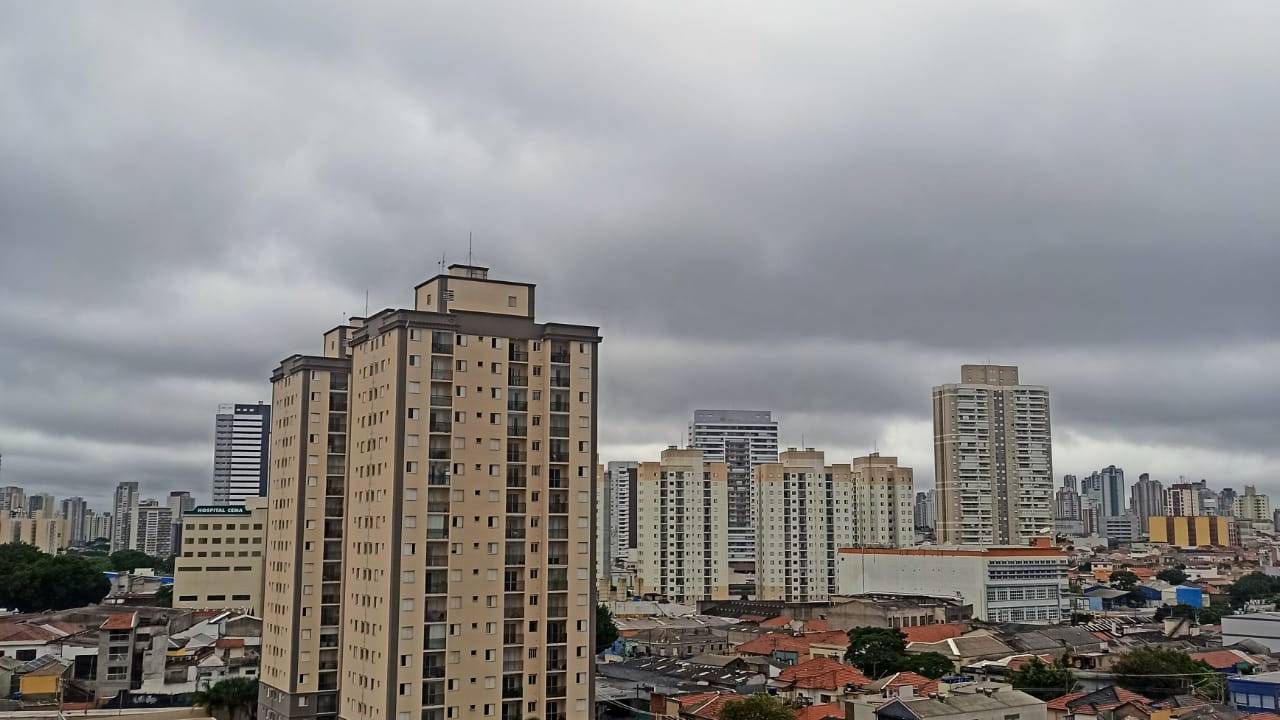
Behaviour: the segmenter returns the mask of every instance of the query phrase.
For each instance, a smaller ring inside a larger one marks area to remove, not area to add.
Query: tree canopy
[[[1016,688],[1043,700],[1048,700],[1069,693],[1074,688],[1075,680],[1073,673],[1067,665],[1065,658],[1060,658],[1050,665],[1045,663],[1037,656],[1009,675],[1009,682]]]
[[[1243,576],[1233,583],[1230,590],[1230,602],[1233,607],[1242,607],[1247,601],[1257,599],[1268,600],[1280,595],[1280,578],[1268,576],[1260,572],[1254,572]]]
[[[940,653],[906,653],[906,637],[897,628],[855,627],[848,632],[850,642],[844,657],[845,661],[856,667],[869,677],[878,679],[895,672],[910,671],[935,679],[953,671],[953,663]]]
[[[10,608],[25,612],[66,609],[100,602],[110,590],[110,584],[91,560],[71,555],[50,556],[29,545],[7,544],[0,546],[0,607]]]
[[[1132,590],[1138,585],[1139,579],[1137,575],[1129,570],[1117,570],[1110,575],[1110,584],[1114,587],[1121,590]]]
[[[721,720],[794,720],[795,714],[793,710],[780,700],[775,697],[765,694],[755,694],[744,700],[734,701],[726,703],[720,715]]]
[[[1156,574],[1157,578],[1172,585],[1181,585],[1187,581],[1188,576],[1181,568],[1171,567],[1163,570]]]
[[[601,604],[597,606],[595,622],[596,622],[595,651],[598,655],[613,644],[619,636],[619,632],[608,606]]]
[[[218,720],[239,720],[253,717],[258,697],[258,681],[250,678],[234,677],[217,682],[207,690],[195,692],[192,699],[193,705],[206,708]]]
[[[1142,647],[1124,653],[1113,662],[1112,669],[1118,685],[1155,699],[1193,692],[1200,697],[1220,701],[1225,691],[1224,677],[1203,661],[1193,660],[1186,652],[1156,647]]]

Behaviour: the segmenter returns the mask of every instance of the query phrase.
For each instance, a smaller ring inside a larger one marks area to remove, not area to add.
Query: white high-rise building
[[[607,464],[604,474],[603,496],[598,500],[604,508],[608,528],[600,534],[600,540],[607,546],[597,549],[604,562],[601,575],[619,562],[631,559],[631,551],[635,546],[635,530],[637,518],[633,506],[639,463],[635,461],[612,461]]]
[[[67,520],[66,528],[67,532],[66,540],[69,546],[85,541],[88,529],[85,523],[88,509],[84,498],[76,496],[63,499],[60,504],[59,515]]]
[[[1233,514],[1236,518],[1247,521],[1262,522],[1273,520],[1269,495],[1263,494],[1258,494],[1255,486],[1246,485],[1243,493],[1236,496],[1233,501]]]
[[[220,404],[216,418],[213,493],[213,505],[243,505],[248,497],[266,497],[271,406],[260,403],[256,404]]]
[[[139,484],[134,481],[126,481],[118,484],[114,492],[112,510],[112,519],[110,552],[130,548],[131,534],[130,526],[135,510],[139,503]]]
[[[658,593],[673,602],[692,604],[698,600],[728,600],[730,576],[726,549],[727,526],[724,508],[727,502],[727,466],[722,462],[705,462],[701,450],[672,448],[662,451],[660,462],[643,462],[638,467],[634,509],[636,513],[634,560],[636,566],[638,590],[643,593]]]
[[[778,423],[771,418],[771,411],[749,410],[695,410],[693,420],[689,425],[689,448],[701,450],[707,463],[724,462],[729,467],[727,519],[729,531],[728,549],[730,562],[752,564],[755,560],[755,529],[754,506],[755,492],[752,485],[752,465],[778,462]]]
[[[963,365],[961,382],[934,387],[935,474],[939,496],[937,537],[941,543],[972,545],[1018,544],[1053,530],[1054,510],[1049,392],[1045,386],[1020,384],[1017,366]]]
[[[155,500],[145,500],[135,505],[129,524],[130,534],[129,548],[140,551],[153,557],[163,559],[173,555],[173,547],[172,510],[167,506],[162,506]]]

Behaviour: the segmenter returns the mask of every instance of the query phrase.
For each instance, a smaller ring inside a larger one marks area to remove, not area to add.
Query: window
[[[407,392],[411,394],[418,394],[421,392],[420,387],[420,382],[415,381],[411,381],[407,383]]]
[[[508,307],[513,308],[517,307],[517,303],[518,301],[517,296],[508,296]]]

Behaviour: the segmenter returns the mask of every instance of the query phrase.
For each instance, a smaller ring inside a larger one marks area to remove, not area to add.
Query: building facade
[[[271,407],[260,402],[255,404],[224,404],[219,406],[215,419],[214,473],[212,491],[213,505],[243,505],[249,497],[264,497],[267,493],[269,442]]]
[[[1082,519],[1082,499],[1073,482],[1071,485],[1064,484],[1055,495],[1056,519],[1062,521],[1077,521]]]
[[[1051,624],[1069,620],[1068,579],[1068,556],[1043,538],[1031,545],[976,548],[969,546],[936,546],[900,549],[868,548],[842,548],[838,555],[838,586],[840,595],[859,595],[877,593],[915,594],[944,598],[957,598],[973,606],[973,617],[995,622],[1016,622]]]
[[[1105,517],[1123,516],[1126,512],[1125,489],[1123,470],[1112,465],[1086,476],[1082,481],[1082,494],[1097,501],[1100,513]]]
[[[161,506],[156,500],[143,500],[134,506],[129,522],[130,541],[128,547],[156,558],[164,559],[173,555],[173,518],[171,509],[167,506]]]
[[[197,609],[239,609],[260,617],[262,612],[263,569],[267,518],[267,500],[263,498],[250,498],[245,506],[201,506],[187,510],[182,519],[182,545],[174,566],[173,607]]]
[[[60,504],[60,509],[58,515],[67,521],[67,540],[69,545],[74,545],[86,541],[88,530],[86,526],[86,516],[89,511],[84,498],[76,496],[63,499]]]
[[[347,466],[342,538],[338,716],[354,720],[538,717],[553,720],[585,716],[591,711],[594,601],[593,558],[598,331],[595,327],[534,322],[534,285],[492,280],[483,267],[457,265],[415,288],[415,309],[379,311],[349,333],[350,379],[345,445]],[[296,502],[282,522],[308,524],[306,497],[293,494],[326,471],[324,451],[304,449],[332,411],[309,403],[325,401],[308,372],[282,366],[272,379],[275,411],[298,415],[288,424],[299,428],[279,469],[273,464],[269,512],[276,513],[276,500]],[[268,537],[266,621],[279,629],[265,630],[261,718],[299,717],[311,711],[306,692],[314,678],[296,659],[272,652],[291,625],[271,608],[280,584],[305,576],[305,566],[282,578],[272,577],[292,556],[275,546],[273,520]],[[281,673],[299,692],[278,686]]]
[[[914,485],[912,468],[899,465],[896,457],[872,454],[854,458],[850,467],[850,480],[854,492],[852,502],[854,520],[853,543],[860,546],[883,547],[907,547],[914,543],[912,504]]]
[[[1149,541],[1155,544],[1168,544],[1180,547],[1228,547],[1240,545],[1233,519],[1224,517],[1199,515],[1201,516],[1158,516],[1149,518]]]
[[[1151,479],[1148,473],[1141,473],[1136,483],[1131,486],[1130,499],[1130,506],[1133,513],[1139,520],[1141,532],[1145,534],[1149,528],[1149,518],[1164,513],[1164,489],[1162,483]]]
[[[1047,387],[1020,384],[1017,366],[965,365],[961,369],[961,383],[937,386],[933,389],[935,470],[938,494],[938,537],[941,542],[955,544],[999,545],[1026,541],[1052,528],[1054,520],[1050,407]]]
[[[113,495],[112,513],[113,518],[110,551],[114,552],[131,547],[131,521],[139,502],[139,487],[137,482],[131,481],[125,481],[118,484]]]
[[[635,461],[610,461],[604,471],[604,490],[607,496],[601,500],[600,504],[606,506],[609,529],[599,537],[605,538],[609,545],[606,564],[601,572],[613,568],[618,562],[630,560],[632,552],[636,546],[636,528],[637,518],[634,508],[633,500],[635,496],[639,463]]]
[[[725,462],[729,469],[729,502],[727,508],[729,528],[729,558],[733,563],[750,563],[755,561],[755,492],[751,484],[751,469],[755,464],[778,462],[778,423],[772,419],[771,411],[749,410],[695,410],[693,421],[689,425],[689,448],[703,450],[705,462]]]
[[[1178,483],[1170,486],[1164,493],[1164,510],[1163,515],[1178,517],[1200,516],[1206,514],[1202,502],[1201,486],[1196,483]]]
[[[706,462],[702,450],[669,448],[661,453],[660,462],[641,462],[638,467],[634,509],[637,517],[633,561],[636,567],[638,590],[662,596],[673,602],[693,603],[699,600],[716,600],[729,598],[730,571],[727,552],[728,524],[725,508],[728,502],[728,465],[723,462]]]
[[[917,492],[915,496],[915,504],[913,510],[913,523],[917,531],[932,531],[936,523],[935,502],[935,490]]]
[[[1243,493],[1236,496],[1233,502],[1233,515],[1242,521],[1265,522],[1273,520],[1270,500],[1268,495],[1257,493],[1255,486],[1246,485]]]

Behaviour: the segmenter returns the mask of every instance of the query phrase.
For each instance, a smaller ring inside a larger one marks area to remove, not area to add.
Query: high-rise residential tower
[[[1173,484],[1164,491],[1164,498],[1165,516],[1200,516],[1205,514],[1202,503],[1201,485],[1194,483],[1187,483],[1183,482]]]
[[[751,466],[762,463],[774,463],[778,461],[778,423],[772,419],[771,411],[751,410],[695,410],[693,420],[689,425],[688,448],[702,450],[706,463],[725,462],[729,470],[729,501],[726,509],[729,531],[728,549],[730,562],[747,564],[755,562],[755,545],[754,492],[751,482]]]
[[[86,517],[89,512],[84,498],[77,496],[63,499],[60,504],[60,509],[58,515],[67,520],[67,542],[69,546],[85,541],[88,530],[86,526]]]
[[[139,484],[135,481],[126,481],[118,483],[113,495],[110,551],[114,552],[131,547],[131,523],[134,512],[139,503]]]
[[[297,550],[275,542],[319,546],[307,536],[325,520],[309,510],[310,486],[346,467],[342,530],[339,656],[337,716],[351,720],[539,717],[548,720],[587,716],[591,712],[594,602],[593,561],[598,329],[587,326],[534,322],[534,285],[490,279],[486,267],[456,265],[415,288],[415,310],[384,310],[364,320],[344,342],[351,353],[344,458],[329,466],[335,446],[320,444],[335,415],[322,390],[334,381],[319,361],[300,358],[277,370],[273,384],[274,412],[288,415],[275,431],[291,427],[288,453],[277,444],[271,471],[260,718],[307,717],[318,657],[287,651],[295,614],[279,612],[287,582],[316,587],[319,578],[294,565]],[[317,376],[293,365],[314,362]],[[276,499],[293,503],[282,518]]]
[[[965,365],[961,367],[961,382],[933,388],[935,472],[938,494],[938,541],[951,544],[1018,544],[1052,530],[1054,521],[1051,434],[1049,392],[1044,386],[1020,384],[1017,366]]]
[[[21,487],[17,486],[5,486],[0,488],[0,512],[25,512],[27,505],[25,490]]]
[[[1141,473],[1137,482],[1131,486],[1130,499],[1130,506],[1132,511],[1138,518],[1143,533],[1147,533],[1149,529],[1149,518],[1164,514],[1164,489],[1162,483],[1151,479],[1148,473]]]
[[[54,495],[41,493],[28,496],[27,516],[31,518],[38,518],[49,519],[54,517],[58,514],[59,507]]]
[[[1083,496],[1096,500],[1102,516],[1106,517],[1123,516],[1126,511],[1123,470],[1112,465],[1090,474],[1082,480]]]
[[[608,520],[608,528],[596,536],[609,544],[608,548],[598,549],[598,556],[604,558],[605,566],[598,569],[603,577],[617,562],[630,559],[631,551],[635,546],[637,519],[633,504],[636,488],[639,463],[635,461],[609,461],[604,472],[603,489],[607,496],[598,500]]]
[[[172,543],[174,538],[172,510],[167,506],[161,506],[157,500],[143,500],[135,505],[129,521],[129,529],[130,533],[129,548],[139,551],[156,558],[164,559],[173,555],[174,548]]]
[[[1243,494],[1237,494],[1233,501],[1232,514],[1240,520],[1256,522],[1264,522],[1272,519],[1271,503],[1268,495],[1257,493],[1255,485],[1245,485]]]
[[[916,531],[931,531],[935,525],[935,490],[917,492],[915,496],[915,502],[913,510],[913,523]]]
[[[271,405],[258,404],[224,404],[219,406],[215,419],[214,473],[212,495],[214,505],[243,505],[246,498],[266,496],[267,490]]]
[[[1082,497],[1075,487],[1074,476],[1064,476],[1064,484],[1055,494],[1056,516],[1058,520],[1077,521],[1082,519]]]
[[[639,592],[660,594],[673,602],[693,604],[700,600],[723,600],[729,597],[730,571],[725,550],[728,534],[727,519],[724,508],[728,500],[728,465],[722,461],[706,462],[702,450],[670,447],[662,452],[660,462],[643,462],[639,464],[633,505],[637,520],[635,528],[636,543],[632,556],[636,566]]]

